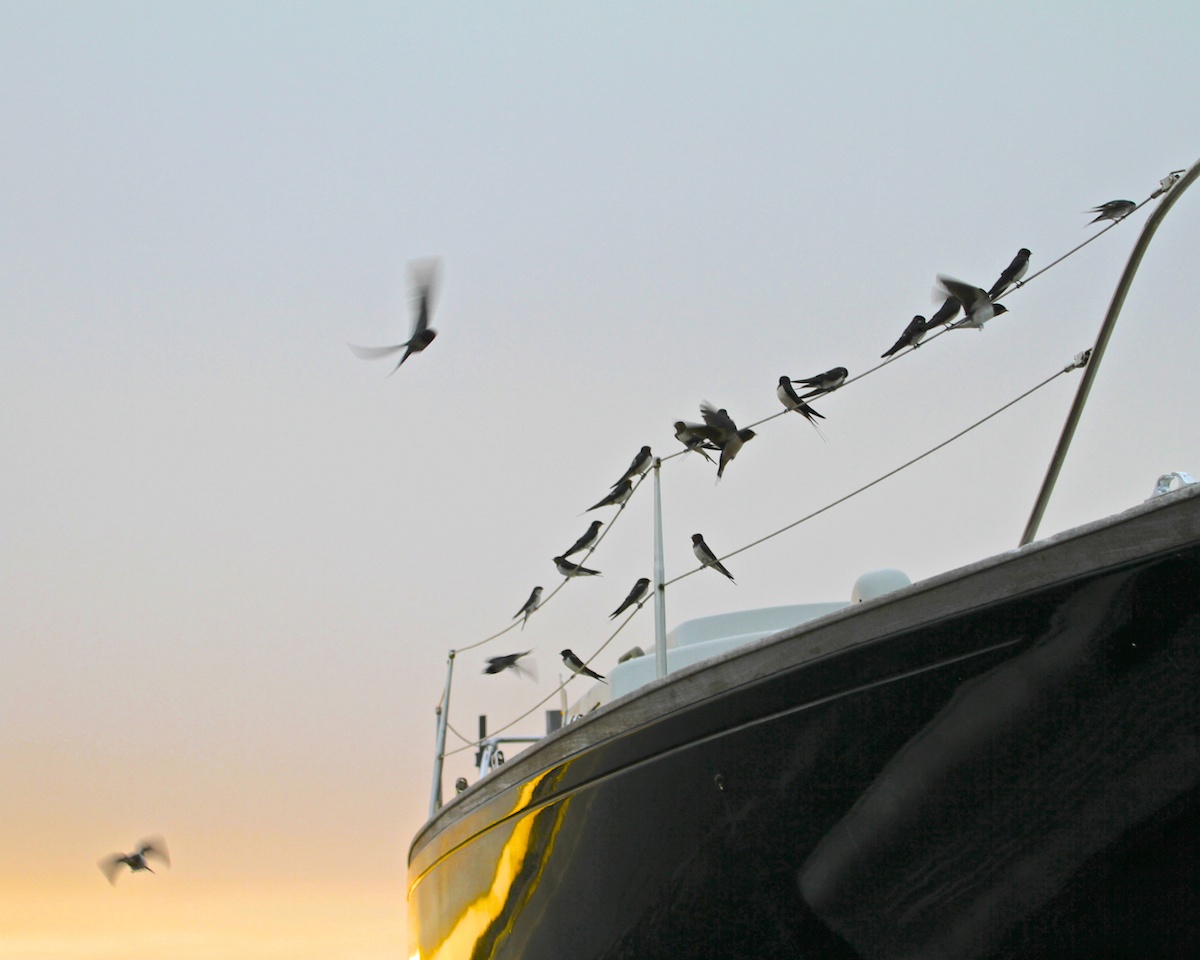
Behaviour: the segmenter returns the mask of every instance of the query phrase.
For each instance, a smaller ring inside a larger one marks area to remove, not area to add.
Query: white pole
[[[660,475],[661,459],[655,458],[654,465],[654,600],[656,677],[661,678],[667,675],[667,659],[665,613],[665,569],[663,553],[662,514]]]
[[[435,709],[435,714],[437,718],[435,756],[429,815],[431,819],[442,806],[442,779],[452,675],[456,650],[449,650],[445,685],[442,699]]]

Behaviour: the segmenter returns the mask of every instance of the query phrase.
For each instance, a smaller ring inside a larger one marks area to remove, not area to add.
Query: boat
[[[410,845],[407,889],[409,953],[413,960],[587,960],[591,958],[894,958],[1200,957],[1200,484],[1179,472],[1160,477],[1148,501],[1040,541],[1029,532],[1018,548],[914,584],[893,570],[861,577],[848,601],[736,612],[681,624],[660,651],[621,663],[570,708],[566,722],[504,763],[481,761],[484,775],[443,804],[435,781],[435,808]],[[1094,374],[1109,329],[1107,318],[1085,374]]]

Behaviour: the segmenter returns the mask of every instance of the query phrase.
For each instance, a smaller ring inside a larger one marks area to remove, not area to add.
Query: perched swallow
[[[602,522],[597,520],[592,522],[588,529],[574,544],[570,549],[560,555],[564,557],[569,557],[573,554],[588,549],[597,541]]]
[[[1028,248],[1021,248],[1011,262],[1004,270],[996,282],[987,293],[988,298],[993,300],[1002,295],[1014,284],[1018,284],[1028,271],[1029,261],[1031,253]]]
[[[792,383],[798,383],[810,390],[802,395],[800,399],[806,399],[836,390],[844,383],[848,376],[848,370],[843,367],[836,367],[810,378],[802,379],[793,379]]]
[[[1095,223],[1104,220],[1116,221],[1122,219],[1138,207],[1135,202],[1128,200],[1113,200],[1087,211],[1099,214],[1089,224]]]
[[[899,338],[891,348],[881,355],[881,358],[887,358],[907,346],[917,347],[930,327],[923,316],[916,315],[909,323]]]
[[[164,841],[159,837],[152,840],[142,840],[134,853],[128,854],[115,854],[98,862],[98,866],[111,884],[115,885],[117,872],[122,865],[128,866],[132,872],[143,871],[154,873],[145,860],[147,856],[155,857],[170,867],[170,861]]]
[[[952,325],[951,329],[963,327],[973,327],[981,331],[985,323],[994,317],[1007,312],[1007,308],[1003,304],[993,303],[985,290],[939,274],[938,283],[946,294],[957,299],[962,305],[965,317]]]
[[[632,491],[632,485],[629,479],[624,479],[614,486],[610,493],[597,503],[583,512],[588,512],[606,506],[623,504],[630,498]]]
[[[421,267],[413,267],[415,316],[413,331],[408,341],[397,345],[382,347],[363,347],[352,344],[348,345],[354,354],[363,359],[379,359],[393,354],[402,349],[406,351],[390,374],[396,372],[411,354],[423,351],[436,338],[437,332],[428,326],[434,285],[434,280],[437,268],[436,261]]]
[[[716,449],[715,445],[710,447],[704,432],[706,428],[701,424],[693,424],[677,420],[674,424],[676,439],[680,441],[689,452],[693,451],[698,452],[710,463],[715,463],[706,451],[706,447],[710,449]]]
[[[704,566],[711,567],[731,580],[735,582],[733,577],[717,558],[713,552],[704,541],[700,533],[692,534],[693,549],[695,556]]]
[[[559,573],[565,577],[586,576],[597,576],[601,575],[599,571],[584,567],[568,560],[561,556],[557,556],[553,560]]]
[[[641,602],[649,591],[650,585],[650,579],[642,577],[637,581],[627,596],[616,610],[610,615],[610,619],[614,619],[631,606],[636,604],[640,607]]]
[[[730,461],[736,457],[742,446],[756,435],[754,431],[748,428],[738,429],[735,423],[724,408],[716,409],[706,402],[701,404],[700,409],[711,439],[721,450],[717,474],[718,478],[722,478],[724,470]]]
[[[511,669],[519,675],[527,676],[531,679],[536,679],[535,673],[517,661],[528,655],[531,651],[526,652],[490,657],[487,662],[488,664],[484,669],[482,673],[492,675]]]
[[[617,482],[619,484],[626,481],[630,481],[635,477],[641,477],[650,469],[653,463],[653,457],[651,453],[651,448],[645,444],[634,458],[629,467]]]
[[[531,592],[530,596],[520,610],[516,613],[512,619],[523,616],[522,625],[522,631],[530,614],[536,610],[540,604],[541,597],[543,592],[543,586],[535,586]]]
[[[950,323],[961,309],[961,303],[954,296],[949,296],[944,299],[942,304],[939,308],[927,322],[925,327],[928,330],[941,324]]]
[[[574,673],[580,675],[591,677],[605,682],[605,678],[588,667],[569,649],[563,649],[561,653],[564,665]]]
[[[825,417],[799,397],[792,386],[790,378],[785,375],[779,378],[777,389],[777,397],[788,410],[798,412],[821,434],[819,427],[816,423],[816,419],[825,419]]]

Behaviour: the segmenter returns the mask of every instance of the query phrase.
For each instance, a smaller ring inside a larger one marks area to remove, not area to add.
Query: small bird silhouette
[[[602,522],[597,520],[592,522],[587,531],[566,551],[561,554],[562,557],[568,557],[575,553],[588,549],[597,541]]]
[[[695,555],[705,567],[710,567],[735,582],[734,578],[718,559],[713,551],[708,547],[700,533],[692,534],[693,550]]]
[[[961,303],[965,317],[952,325],[951,329],[966,327],[973,327],[981,331],[985,323],[994,317],[1007,312],[1007,308],[1002,304],[993,302],[983,289],[943,275],[938,275],[938,283],[947,296],[955,298]]]
[[[584,567],[582,565],[574,563],[561,556],[553,558],[553,560],[559,573],[565,577],[590,576],[601,576],[600,571]]]
[[[608,495],[592,506],[587,509],[585,513],[602,507],[614,505],[620,505],[626,502],[632,494],[632,482],[628,479],[623,479],[616,484]]]
[[[824,436],[816,422],[816,419],[825,419],[824,415],[820,414],[800,397],[792,386],[792,382],[788,376],[784,375],[779,378],[777,388],[777,397],[788,410],[800,413],[813,427],[824,440]]]
[[[988,297],[993,300],[1002,295],[1015,283],[1019,284],[1019,282],[1028,270],[1031,251],[1022,247],[1014,258],[1001,274],[996,282],[987,293]]]
[[[349,344],[350,348],[358,358],[370,360],[387,357],[403,349],[405,352],[389,376],[401,367],[411,354],[423,351],[437,337],[437,332],[428,326],[432,305],[433,288],[437,269],[437,260],[411,266],[414,282],[414,294],[415,316],[413,330],[409,340],[401,344],[382,347],[365,347]]]
[[[170,861],[164,840],[160,836],[155,838],[142,840],[132,854],[115,854],[98,862],[98,866],[111,884],[115,885],[117,873],[122,865],[128,866],[131,872],[144,871],[155,873],[145,860],[147,856],[156,858],[169,867]]]
[[[1102,220],[1109,220],[1116,221],[1122,219],[1138,207],[1134,201],[1126,200],[1113,200],[1086,211],[1099,214],[1089,224],[1093,224]]]
[[[808,399],[837,389],[844,383],[848,376],[848,370],[844,367],[836,367],[810,378],[795,379],[791,381],[808,388],[809,392],[802,395],[800,399]]]
[[[640,606],[643,599],[649,591],[650,583],[650,579],[643,577],[638,580],[617,609],[610,615],[610,619],[614,619],[631,606],[636,605]]]
[[[635,457],[628,468],[614,486],[625,481],[630,481],[635,477],[642,477],[650,469],[653,463],[653,457],[650,446],[644,445]]]
[[[510,669],[519,675],[528,677],[536,680],[536,673],[519,662],[521,658],[528,656],[531,651],[524,652],[490,657],[483,671],[484,674],[494,675]]]
[[[945,296],[943,291],[944,298],[940,307],[926,323],[927,330],[939,325],[951,322],[961,309],[961,304],[954,296]]]
[[[930,327],[923,316],[918,315],[913,317],[895,344],[880,356],[886,359],[907,346],[917,347]]]
[[[569,649],[563,649],[561,653],[564,665],[575,674],[587,676],[598,680],[605,681],[605,677],[592,670]]]
[[[688,423],[684,421],[675,421],[675,438],[680,441],[689,452],[699,452],[709,463],[716,463],[707,452],[707,449],[720,449],[709,441],[707,435],[707,427],[702,424]]]
[[[700,408],[709,437],[721,451],[717,473],[718,479],[722,478],[726,467],[737,455],[744,444],[757,435],[749,428],[738,429],[735,423],[724,408],[714,409],[711,404],[704,402]]]
[[[530,614],[538,608],[543,591],[543,587],[539,585],[534,587],[529,597],[525,603],[512,618],[513,619],[523,616],[522,624],[522,631]]]

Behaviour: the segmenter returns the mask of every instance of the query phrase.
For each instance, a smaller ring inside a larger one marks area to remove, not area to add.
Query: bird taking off
[[[409,340],[401,344],[382,347],[366,347],[348,344],[353,353],[361,359],[380,359],[392,355],[401,350],[405,351],[389,375],[399,369],[411,354],[423,351],[433,341],[437,334],[429,325],[435,283],[438,267],[438,260],[430,260],[411,264],[410,269],[413,278],[414,322],[412,333]]]
[[[519,662],[523,657],[528,656],[531,651],[490,657],[483,671],[484,674],[494,675],[510,669],[519,676],[525,676],[536,681],[536,672],[531,668]]]
[[[128,866],[131,872],[146,871],[152,873],[156,872],[147,864],[146,857],[152,857],[169,867],[170,861],[165,842],[160,836],[150,839],[145,839],[140,842],[135,852],[128,854],[114,854],[98,862],[98,866],[111,884],[115,885],[117,874],[122,866]]]

